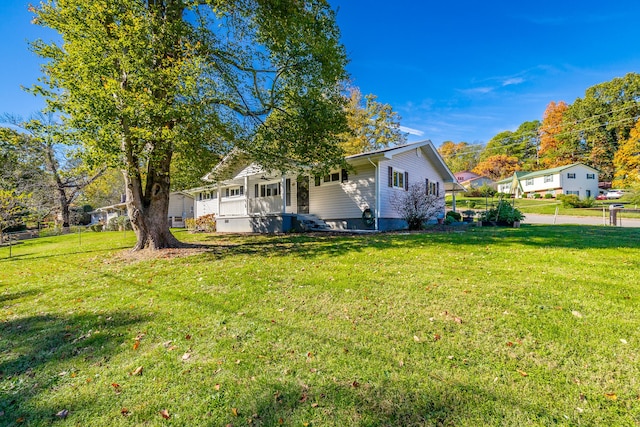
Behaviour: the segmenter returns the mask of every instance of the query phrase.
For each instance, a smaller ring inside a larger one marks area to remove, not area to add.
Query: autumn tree
[[[576,160],[581,161],[599,170],[602,180],[611,180],[614,175],[614,156],[620,144],[627,139],[640,114],[640,74],[629,73],[623,77],[615,78],[608,82],[598,84],[587,89],[584,98],[577,98],[564,114],[565,118],[565,126],[563,138],[576,153]]]
[[[37,23],[57,30],[63,43],[35,41],[33,51],[45,60],[43,82],[32,91],[45,96],[51,109],[62,113],[68,127],[74,129],[87,150],[107,164],[124,170],[128,213],[137,237],[135,249],[172,247],[181,245],[169,231],[168,210],[172,161],[176,155],[186,161],[199,161],[194,156],[202,146],[220,156],[237,146],[268,168],[280,169],[312,167],[327,169],[340,163],[344,155],[337,145],[337,136],[344,131],[346,123],[339,83],[345,79],[346,57],[333,12],[326,0],[284,0],[276,2],[263,0],[194,1],[188,0],[44,0],[34,11]]]
[[[540,160],[540,164],[545,168],[551,168],[573,163],[575,160],[574,153],[577,151],[569,146],[566,138],[562,138],[562,135],[565,130],[563,115],[568,109],[568,105],[563,101],[556,102],[552,100],[546,108],[540,128],[540,148],[538,154]]]
[[[499,180],[511,175],[516,171],[520,170],[519,158],[503,154],[492,156],[479,163],[472,171],[476,174],[490,178],[493,180]]]
[[[482,146],[465,142],[454,143],[453,141],[445,141],[438,149],[439,153],[452,172],[459,172],[471,170],[478,164],[480,154],[482,150]]]
[[[639,119],[631,130],[628,138],[622,142],[614,156],[614,161],[615,173],[613,183],[614,187],[628,188],[640,186],[640,121]]]
[[[342,147],[346,155],[358,154],[404,143],[406,138],[400,129],[400,118],[397,112],[393,111],[392,106],[377,101],[375,95],[369,94],[363,97],[361,91],[356,87],[348,87],[346,91],[346,114],[349,132],[343,136]]]
[[[516,157],[525,169],[534,169],[537,161],[537,152],[539,140],[538,135],[539,121],[536,120],[522,123],[516,131],[503,131],[494,136],[486,145],[480,156],[480,161],[483,162],[492,157],[499,155],[504,155],[510,157]]]

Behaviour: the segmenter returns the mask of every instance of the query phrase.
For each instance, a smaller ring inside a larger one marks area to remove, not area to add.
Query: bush
[[[193,218],[188,218],[186,219],[185,220],[185,225],[186,229],[190,231],[194,231],[196,228],[196,220]]]
[[[117,216],[119,217],[114,217],[109,220],[105,228],[106,231],[115,231],[132,230],[131,223],[128,216]]]
[[[209,232],[216,232],[216,219],[215,214],[209,214],[198,217],[195,221],[195,225],[194,230],[198,231]]]
[[[508,202],[504,200],[500,200],[497,206],[487,211],[482,213],[480,217],[482,221],[490,221],[503,222],[512,225],[516,221],[522,221],[525,217],[522,212],[515,208]]]
[[[452,211],[448,211],[446,214],[445,218],[445,222],[450,216],[453,220],[453,221],[458,222],[462,220],[462,217],[460,213]]]
[[[546,193],[544,196],[545,199],[550,199],[554,198],[554,194],[552,193]]]
[[[479,187],[472,188],[468,189],[468,190],[465,195],[467,197],[492,197],[496,194],[496,190],[486,184]]]
[[[94,224],[90,226],[90,229],[95,232],[99,232],[103,231],[104,225],[100,223],[96,224]]]
[[[594,199],[592,198],[581,199],[576,195],[570,194],[572,195],[558,195],[556,198],[562,202],[563,207],[568,208],[587,208],[592,207],[594,203]]]
[[[538,193],[535,193],[533,196],[534,199],[541,199],[542,197],[542,195]]]
[[[400,192],[397,195],[391,202],[392,207],[396,210],[402,219],[406,221],[410,230],[420,230],[426,221],[436,216],[444,204],[442,197],[438,195],[426,194],[427,192],[424,184],[414,183],[409,186],[408,191]]]

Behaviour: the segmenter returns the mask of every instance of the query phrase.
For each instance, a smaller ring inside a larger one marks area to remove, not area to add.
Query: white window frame
[[[554,181],[553,177],[555,176],[553,175],[544,175],[544,181],[545,183],[552,182]]]
[[[534,180],[533,178],[530,178],[526,179],[525,185],[528,186],[533,186],[534,184]]]
[[[395,188],[405,190],[405,171],[399,169],[393,168],[392,177],[392,187]]]
[[[225,188],[225,191],[223,197],[226,198],[237,198],[243,196],[244,196],[244,186],[238,185],[239,186],[234,186]]]

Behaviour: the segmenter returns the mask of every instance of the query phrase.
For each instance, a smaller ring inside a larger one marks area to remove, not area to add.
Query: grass
[[[559,215],[584,216],[602,216],[602,208],[608,216],[608,206],[613,203],[621,203],[625,205],[625,210],[618,214],[626,218],[640,218],[640,211],[637,211],[637,205],[632,204],[629,197],[623,199],[603,201],[597,200],[592,208],[572,208],[562,206],[562,203],[554,199],[532,199],[524,198],[515,200],[515,207],[524,213],[554,215],[557,208]],[[496,205],[498,199],[470,198],[462,196],[457,196],[457,211],[463,211],[467,209],[470,203],[475,203],[475,209],[480,210],[484,210],[486,205]],[[451,208],[451,199],[447,199],[447,206]]]
[[[92,233],[63,236],[28,241],[13,247],[13,257],[8,259],[8,248],[0,247],[0,425],[183,426],[319,426],[638,425],[640,421],[640,311],[640,255],[637,229],[572,226],[525,226],[519,229],[480,228],[461,233],[389,234],[358,236],[238,236],[177,234],[180,239],[207,246],[180,256],[168,251],[154,257],[128,259],[125,248],[133,246],[133,233]],[[66,419],[55,414],[68,409]]]

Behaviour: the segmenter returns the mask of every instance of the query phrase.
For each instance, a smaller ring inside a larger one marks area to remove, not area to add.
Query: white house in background
[[[391,206],[391,200],[407,190],[410,184],[422,183],[431,194],[442,195],[448,190],[463,190],[430,141],[424,141],[346,157],[349,169],[334,170],[322,177],[269,172],[237,152],[230,154],[204,178],[212,184],[186,191],[195,197],[194,217],[215,213],[217,220],[217,230],[221,232],[278,232],[287,231],[310,224],[337,230],[361,229],[380,230],[402,229],[407,224]],[[443,214],[445,207],[443,197],[441,208]]]
[[[583,199],[597,196],[599,192],[598,185],[598,170],[580,163],[572,164],[549,169],[531,172],[517,172],[509,178],[496,182],[496,188],[498,192],[515,195],[515,197],[532,197],[536,194],[544,195],[549,194],[555,196],[559,194],[573,194]]]
[[[192,195],[185,192],[180,191],[170,193],[169,200],[168,217],[170,227],[176,227],[178,228],[185,227],[185,219],[194,218],[194,199]],[[102,207],[90,212],[92,224],[101,222],[106,225],[111,218],[127,215],[126,203],[123,202],[118,204]]]

